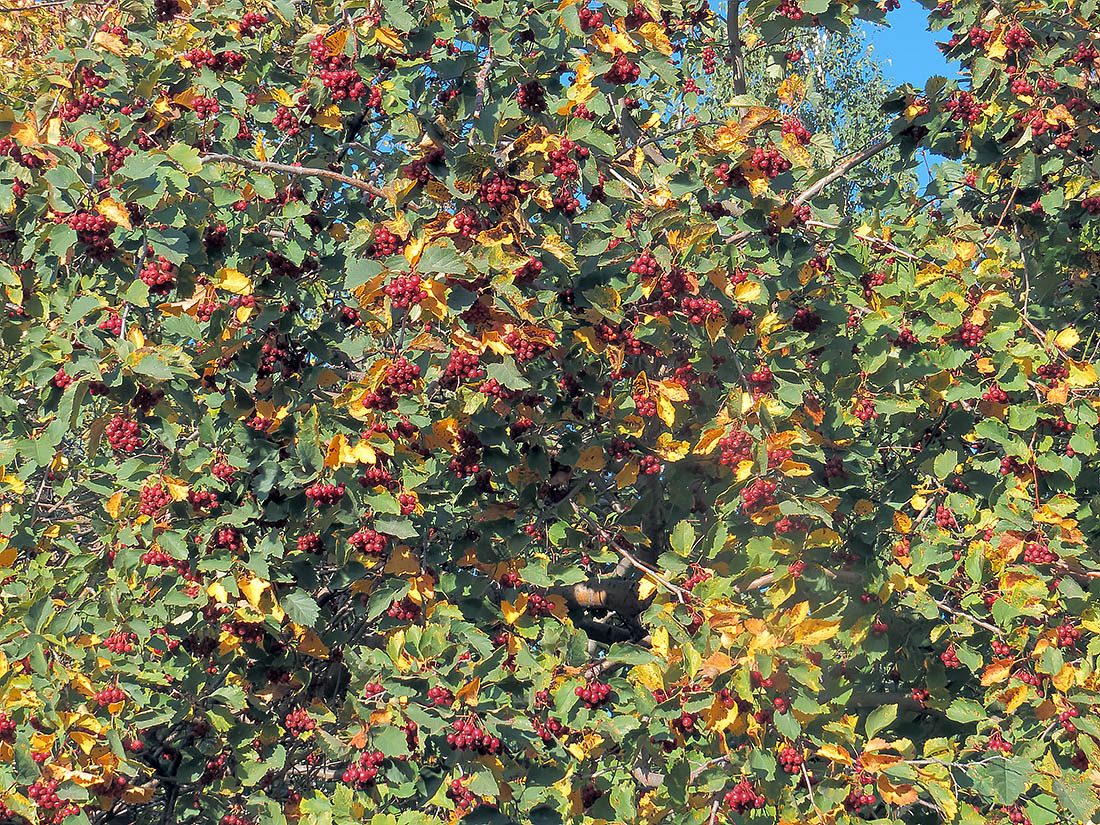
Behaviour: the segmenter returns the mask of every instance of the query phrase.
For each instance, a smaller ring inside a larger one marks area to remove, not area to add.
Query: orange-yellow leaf
[[[591,445],[582,452],[575,465],[577,469],[594,471],[602,469],[605,463],[604,449],[599,445]]]
[[[514,603],[504,600],[501,603],[501,612],[507,624],[514,624],[525,611],[527,603],[527,598],[526,594],[520,594],[516,599]]]
[[[131,229],[131,225],[129,212],[123,204],[112,198],[106,198],[96,203],[96,212],[110,221],[123,227],[128,230]]]
[[[1010,658],[996,660],[985,667],[981,680],[982,686],[987,686],[1005,681],[1009,678],[1012,665],[1014,660]]]
[[[105,509],[113,519],[118,519],[122,500],[124,495],[122,491],[117,491],[108,499],[104,506]]]
[[[475,677],[474,679],[466,683],[456,692],[455,696],[456,700],[464,703],[470,706],[475,706],[478,704],[480,687],[480,677]]]
[[[220,289],[239,295],[249,295],[252,291],[252,285],[247,276],[239,270],[232,268],[223,267],[218,271],[215,286]]]

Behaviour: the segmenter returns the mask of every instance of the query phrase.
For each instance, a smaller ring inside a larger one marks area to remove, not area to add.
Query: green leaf
[[[953,450],[948,450],[938,454],[934,460],[934,471],[938,479],[943,480],[953,473],[958,463],[958,454]]]
[[[868,716],[865,723],[865,732],[868,739],[874,738],[876,734],[890,725],[897,717],[899,707],[895,704],[881,706],[872,711]]]
[[[279,603],[291,620],[297,624],[308,627],[314,626],[321,611],[315,599],[309,594],[299,588],[297,588],[287,593],[279,595]]]

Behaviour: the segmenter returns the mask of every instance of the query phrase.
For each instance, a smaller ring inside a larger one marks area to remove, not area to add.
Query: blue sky
[[[928,78],[935,75],[956,76],[958,64],[949,64],[937,48],[936,40],[946,40],[950,35],[945,31],[933,33],[927,31],[927,11],[914,0],[903,0],[900,8],[888,13],[889,27],[868,26],[869,38],[873,46],[872,56],[882,62],[886,76],[898,83],[911,83],[919,88],[923,87]]]

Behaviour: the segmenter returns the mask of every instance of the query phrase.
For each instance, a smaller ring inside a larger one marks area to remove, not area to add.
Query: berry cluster
[[[427,693],[428,698],[434,706],[450,706],[454,701],[454,693],[449,688],[441,686],[432,686]]]
[[[358,100],[369,95],[372,88],[366,84],[355,69],[321,69],[318,74],[323,86],[330,90],[333,101],[339,101],[347,99]]]
[[[969,322],[963,324],[958,336],[961,343],[965,346],[972,349],[977,348],[981,343],[985,336],[985,331],[979,326]]]
[[[517,102],[521,109],[533,112],[540,112],[546,110],[545,90],[537,80],[531,80],[521,84],[517,90]]]
[[[301,127],[298,117],[293,111],[286,107],[280,105],[277,109],[272,122],[272,126],[276,131],[289,137],[292,137],[300,133]]]
[[[776,521],[775,526],[775,533],[778,535],[783,535],[791,533],[803,533],[808,532],[809,528],[808,522],[801,518],[789,516],[785,516]]]
[[[407,596],[399,601],[394,601],[388,609],[387,614],[389,617],[402,622],[414,622],[420,619],[421,613],[421,606]]]
[[[619,55],[613,64],[603,75],[603,79],[607,82],[612,84],[623,85],[633,83],[639,79],[641,71],[639,66],[624,55]]]
[[[518,189],[518,183],[512,178],[506,175],[493,174],[481,183],[479,187],[479,198],[490,207],[499,209],[506,205],[509,199]]]
[[[681,300],[682,309],[687,316],[690,323],[696,325],[704,323],[709,319],[721,317],[721,305],[716,299],[705,299],[700,297],[684,296]]]
[[[1081,632],[1077,627],[1067,622],[1057,628],[1057,643],[1058,647],[1071,647],[1075,646],[1082,636]]]
[[[742,779],[733,789],[725,793],[724,800],[728,807],[735,813],[740,814],[763,807],[767,798],[757,793],[753,785],[746,779]]]
[[[199,512],[203,510],[216,508],[218,505],[218,497],[216,492],[211,491],[191,490],[188,494],[188,500],[194,512]]]
[[[168,490],[159,482],[153,482],[142,486],[140,493],[140,511],[141,515],[153,516],[159,511],[170,504],[172,500]]]
[[[120,687],[115,686],[101,690],[95,694],[94,698],[99,706],[104,707],[126,700],[126,694]]]
[[[809,333],[814,332],[821,325],[822,321],[821,317],[814,311],[806,307],[801,307],[795,313],[792,319],[792,327],[799,332]]]
[[[552,205],[564,215],[568,217],[574,215],[579,210],[580,202],[576,195],[567,188],[563,187],[552,197]]]
[[[533,257],[529,257],[528,261],[512,272],[516,284],[529,284],[535,280],[542,271],[544,267],[543,263]]]
[[[27,789],[27,796],[40,808],[48,810],[61,808],[63,803],[56,793],[60,783],[57,779],[38,779]]]
[[[384,756],[380,751],[364,752],[360,756],[357,762],[349,765],[342,774],[342,781],[346,784],[359,788],[367,787],[374,782],[384,761]]]
[[[213,542],[213,546],[234,551],[239,551],[243,546],[239,532],[234,527],[224,527],[218,529],[214,537]]]
[[[768,393],[775,389],[775,384],[774,375],[768,366],[761,365],[748,376],[748,382],[752,387],[752,395],[755,398]]]
[[[501,753],[501,743],[500,739],[488,733],[472,719],[454,721],[451,726],[452,732],[447,734],[446,739],[448,745],[457,750],[464,750],[473,751],[483,755]]]
[[[875,409],[874,400],[868,397],[864,397],[856,400],[852,410],[854,416],[865,424],[875,419],[878,415]]]
[[[384,289],[385,294],[389,297],[394,308],[406,308],[419,303],[428,297],[428,292],[421,287],[421,277],[417,274],[407,273],[396,277],[387,284]]]
[[[941,655],[941,661],[943,662],[944,666],[950,669],[960,668],[962,665],[957,655],[957,651],[955,646],[952,642],[948,647]]]
[[[604,24],[604,20],[602,11],[590,9],[587,5],[581,7],[578,11],[582,30],[587,33],[600,29]]]
[[[479,473],[483,446],[478,437],[471,431],[464,428],[458,431],[458,451],[449,464],[449,469],[460,478],[466,478]]]
[[[537,593],[528,593],[526,612],[534,618],[546,617],[552,615],[554,604],[547,598]]]
[[[63,391],[73,384],[75,379],[67,374],[63,366],[61,367],[54,376],[50,379],[50,383],[59,390]]]
[[[296,737],[306,732],[316,729],[316,722],[312,719],[304,708],[296,708],[288,713],[284,721],[284,726],[291,735]]]
[[[1051,564],[1057,561],[1059,557],[1052,551],[1046,543],[1034,541],[1026,543],[1022,556],[1023,561],[1028,564],[1041,565]]]
[[[611,690],[609,685],[596,681],[574,688],[574,692],[582,701],[586,708],[592,709],[608,703]]]
[[[69,227],[77,233],[77,238],[84,247],[89,256],[100,261],[111,258],[116,253],[116,246],[109,236],[116,225],[103,216],[98,214],[86,211],[78,211],[69,216],[67,223]]]
[[[741,430],[735,430],[719,439],[718,445],[721,449],[720,464],[727,466],[735,466],[742,461],[750,460],[752,458],[753,440],[750,434]]]
[[[982,116],[984,106],[968,92],[958,91],[945,102],[944,108],[951,113],[952,118],[968,125],[975,124]]]
[[[780,765],[785,772],[793,774],[798,772],[802,767],[804,761],[802,755],[793,747],[787,745],[782,748],[778,754],[778,758]]]
[[[405,242],[397,235],[383,225],[377,225],[374,229],[372,242],[368,248],[368,253],[377,258],[383,258],[399,254],[405,246]]]
[[[105,331],[112,335],[117,336],[121,335],[122,329],[122,320],[120,316],[117,312],[111,311],[108,316],[99,323],[97,327],[100,330]]]
[[[139,277],[149,288],[150,293],[157,294],[163,294],[173,290],[176,281],[177,268],[162,256],[158,256],[157,260],[148,262],[142,267]]]
[[[349,542],[355,550],[364,554],[379,557],[383,556],[387,550],[388,540],[386,536],[368,528],[362,528],[349,537]]]
[[[311,533],[298,537],[296,543],[297,551],[316,555],[321,555],[324,551],[323,541],[317,533]]]
[[[127,654],[132,652],[138,637],[134,634],[128,632],[118,631],[108,636],[104,641],[103,646],[108,650],[116,654]],[[0,732],[0,739],[2,739],[2,732]]]
[[[653,277],[660,273],[660,267],[655,257],[649,252],[641,252],[635,259],[629,268],[630,272],[646,277]],[[664,283],[662,280],[662,288],[664,288]]]
[[[742,507],[745,513],[749,514],[754,513],[766,507],[776,505],[775,493],[777,489],[777,482],[758,479],[741,490]]]
[[[367,468],[358,480],[360,485],[367,488],[382,487],[388,490],[396,489],[398,483],[387,469],[379,465],[374,465]]]
[[[662,465],[657,457],[653,455],[643,455],[639,460],[639,473],[643,475],[654,475],[659,473],[662,469]]]
[[[211,472],[218,479],[227,484],[232,484],[234,480],[235,472],[233,467],[224,461],[219,461],[212,467]]]
[[[713,571],[703,568],[696,568],[684,582],[682,588],[688,591],[692,591],[697,585],[710,579],[713,575]]]
[[[305,496],[315,505],[319,507],[326,506],[330,506],[339,502],[345,492],[345,484],[336,485],[329,483],[316,483],[305,489]]]
[[[786,117],[782,123],[781,132],[782,136],[790,136],[796,143],[804,145],[809,143],[812,138],[812,134],[802,123],[798,117],[792,115]]]
[[[258,30],[266,26],[268,22],[268,18],[266,14],[259,12],[247,12],[241,18],[238,24],[240,36],[246,38],[254,36]]]
[[[935,519],[935,523],[941,528],[947,530],[957,530],[959,526],[954,513],[951,509],[943,505],[938,505],[936,510]]]
[[[503,342],[513,350],[515,359],[519,364],[533,361],[548,350],[548,345],[540,341],[524,338],[517,330],[512,330],[503,335]]]
[[[478,803],[478,797],[466,787],[464,778],[457,778],[452,780],[445,795],[454,803],[456,809],[461,810],[472,809]]]

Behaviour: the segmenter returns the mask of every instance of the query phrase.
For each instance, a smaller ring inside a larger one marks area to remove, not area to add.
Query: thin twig
[[[730,58],[733,68],[733,82],[735,95],[746,95],[747,87],[746,72],[739,31],[739,0],[728,0],[726,26],[730,52]]]
[[[199,157],[202,162],[222,162],[236,165],[262,172],[274,172],[291,175],[307,177],[318,177],[335,181],[367,192],[378,197],[385,197],[385,193],[377,187],[367,182],[325,169],[254,160],[226,154],[214,153],[208,153]]]

